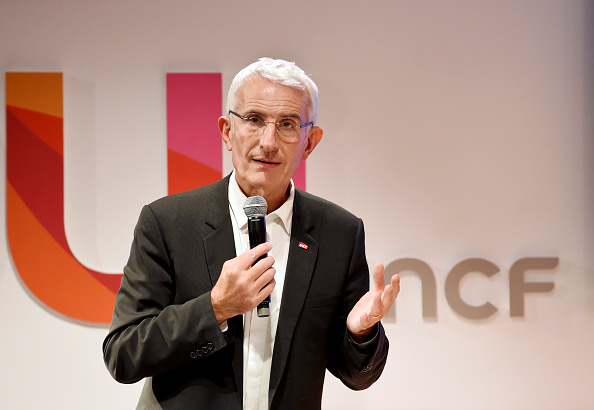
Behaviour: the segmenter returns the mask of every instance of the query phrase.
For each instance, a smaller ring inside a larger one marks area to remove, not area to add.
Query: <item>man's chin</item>
[[[247,195],[247,192],[243,192],[248,196],[258,195],[263,196],[266,194],[279,194],[284,191],[289,184],[289,180],[280,182],[282,179],[278,176],[268,172],[260,172],[255,175],[250,176],[247,180],[247,184],[246,188],[250,191],[251,195]]]

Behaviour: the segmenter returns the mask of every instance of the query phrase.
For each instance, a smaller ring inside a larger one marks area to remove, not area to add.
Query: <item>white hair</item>
[[[255,75],[259,75],[264,78],[275,83],[305,91],[307,99],[307,121],[317,122],[317,114],[319,99],[317,86],[305,72],[294,63],[279,59],[274,59],[263,57],[241,70],[234,78],[231,84],[228,94],[226,111],[232,110],[236,111],[237,97],[239,91],[248,79]]]

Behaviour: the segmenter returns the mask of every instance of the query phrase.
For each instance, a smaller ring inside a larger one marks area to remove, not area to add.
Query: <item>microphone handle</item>
[[[266,226],[265,217],[261,216],[253,216],[248,218],[248,234],[251,249],[266,241]],[[257,306],[257,313],[259,317],[269,317],[269,312],[270,294]],[[255,264],[268,255],[264,254],[257,259],[254,263]]]

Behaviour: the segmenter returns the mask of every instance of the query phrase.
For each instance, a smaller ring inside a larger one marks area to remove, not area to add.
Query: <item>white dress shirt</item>
[[[291,179],[289,197],[281,207],[266,216],[266,238],[272,245],[272,250],[268,253],[274,257],[275,278],[276,284],[270,296],[270,316],[266,318],[257,317],[256,309],[244,314],[243,363],[243,410],[263,410],[268,409],[268,396],[272,356],[280,308],[289,248],[294,197],[294,185]],[[230,178],[228,197],[237,255],[241,254],[247,249],[248,243],[247,218],[243,210],[243,206],[247,198],[238,185],[233,172]]]

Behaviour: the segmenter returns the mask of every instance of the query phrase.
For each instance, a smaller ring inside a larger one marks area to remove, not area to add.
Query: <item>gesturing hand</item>
[[[211,300],[214,312],[219,324],[234,316],[245,313],[253,309],[267,296],[271,293],[275,285],[275,269],[273,268],[274,260],[273,256],[268,256],[252,266],[257,259],[272,249],[272,244],[266,242],[246,251],[242,254],[224,263],[219,279],[211,291]]]
[[[361,342],[369,338],[373,329],[375,324],[381,320],[388,312],[391,306],[395,300],[400,290],[400,282],[399,275],[392,276],[390,284],[385,285],[384,280],[384,267],[381,263],[377,263],[373,270],[373,274],[374,288],[369,291],[358,301],[349,314],[347,318],[347,327],[356,341]]]

